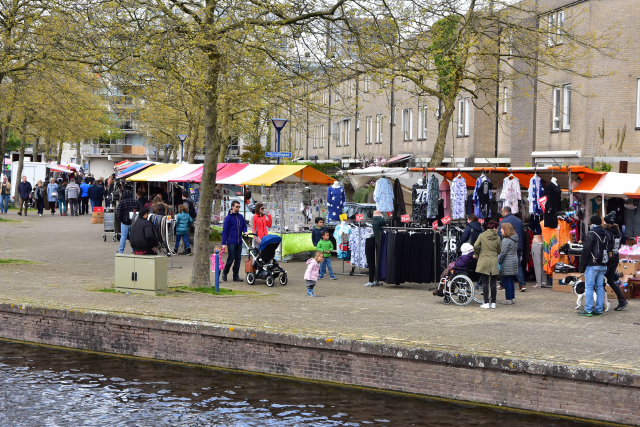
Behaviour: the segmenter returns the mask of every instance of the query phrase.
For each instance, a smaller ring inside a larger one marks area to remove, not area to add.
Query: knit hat
[[[465,255],[469,253],[474,251],[474,247],[470,244],[468,243],[464,243],[461,247],[461,251],[463,255]]]
[[[611,213],[607,214],[604,218],[605,223],[608,224],[614,224],[615,222],[616,216],[616,212],[609,212]]]
[[[602,225],[602,220],[600,216],[598,215],[593,215],[590,217],[589,224],[592,225]]]

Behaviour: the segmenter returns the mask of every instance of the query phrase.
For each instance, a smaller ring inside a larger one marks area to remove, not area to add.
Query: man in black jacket
[[[195,205],[193,199],[190,198],[188,192],[184,191],[182,195],[183,203],[187,206],[189,215],[190,215],[193,220],[195,221],[197,215],[195,209]]]
[[[157,255],[157,252],[153,249],[157,246],[158,241],[154,232],[153,226],[147,219],[149,211],[148,208],[143,207],[139,212],[138,218],[131,227],[131,236],[130,238],[131,244],[134,254],[141,255]]]
[[[584,310],[579,311],[578,315],[589,317],[594,316],[601,316],[604,304],[604,279],[607,269],[608,254],[613,250],[613,243],[610,234],[605,231],[602,227],[602,219],[597,214],[590,217],[590,231],[588,232],[583,245],[583,253],[580,260],[579,269],[580,273],[585,273],[585,305]],[[593,295],[595,288],[597,298],[594,309]]]

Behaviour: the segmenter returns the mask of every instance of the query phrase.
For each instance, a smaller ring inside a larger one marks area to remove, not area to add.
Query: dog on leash
[[[585,293],[585,287],[586,289],[585,282],[574,276],[567,276],[565,279],[565,284],[572,286],[574,295],[577,295],[577,304],[575,308],[577,310],[581,309],[584,305]],[[604,293],[604,311],[607,312],[609,311],[610,305],[606,291]],[[604,280],[603,287],[607,285],[607,280],[605,276]],[[598,300],[597,299],[597,295],[594,289],[594,301]]]

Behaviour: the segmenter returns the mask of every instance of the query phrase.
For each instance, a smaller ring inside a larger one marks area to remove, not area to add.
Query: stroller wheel
[[[287,285],[288,281],[288,278],[286,273],[281,275],[280,274],[279,281],[282,286],[283,286]]]
[[[274,286],[274,278],[272,276],[268,276],[266,280],[266,282],[267,286],[272,287]]]
[[[254,273],[250,272],[246,274],[246,280],[247,284],[252,285],[256,284],[255,283],[255,280],[256,278]]]

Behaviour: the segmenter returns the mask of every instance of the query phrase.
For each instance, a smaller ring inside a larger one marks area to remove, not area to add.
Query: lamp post
[[[181,145],[180,158],[180,162],[183,162],[183,144],[186,139],[187,139],[188,135],[180,134],[182,135],[177,135],[177,136],[180,141]]]
[[[172,144],[164,144],[165,152],[165,163],[168,163],[168,152],[169,150],[172,146]]]
[[[287,119],[277,118],[272,118],[271,121],[275,128],[277,132],[277,152],[280,152],[281,131],[284,127],[288,121]],[[277,161],[278,166],[280,163],[280,159],[278,156]]]

